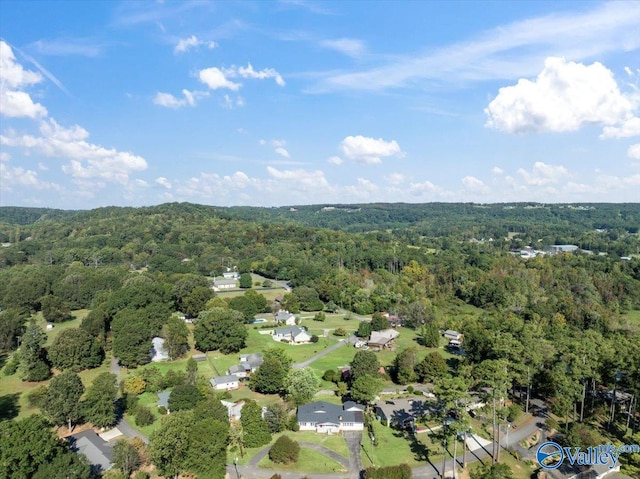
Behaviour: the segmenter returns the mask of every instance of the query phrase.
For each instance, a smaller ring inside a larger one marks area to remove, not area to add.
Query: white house
[[[214,291],[224,290],[228,289],[232,289],[236,288],[238,282],[234,279],[214,279],[213,283],[213,287]]]
[[[310,342],[311,336],[307,331],[297,326],[285,326],[287,327],[278,328],[274,329],[273,334],[273,339],[277,341],[283,342],[287,342],[297,344]]]
[[[237,271],[233,271],[227,270],[229,271],[223,272],[223,278],[226,279],[235,279],[233,280],[239,279],[240,275]]]
[[[234,375],[228,375],[226,376],[221,376],[215,377],[210,380],[210,383],[214,389],[219,390],[234,390],[239,388],[239,378]]]
[[[296,325],[296,316],[289,312],[285,310],[281,310],[276,314],[275,321],[277,325],[283,324],[288,326],[292,326]]]
[[[462,337],[462,334],[454,330],[445,330],[443,337],[449,340],[461,341]]]
[[[329,403],[323,401],[319,401],[299,406],[297,415],[298,423],[300,430],[314,431],[318,433],[333,434],[343,431],[362,431],[364,428],[364,419],[363,412],[365,407],[352,401],[347,401],[342,406]]]
[[[229,420],[239,420],[241,417],[241,411],[245,403],[244,401],[239,401],[235,403],[222,400],[221,399],[221,403],[227,408],[228,416]]]
[[[253,353],[249,354],[245,354],[240,356],[240,364],[234,365],[229,368],[228,373],[230,375],[234,375],[240,379],[249,377],[251,373],[254,373],[263,362],[263,357],[261,353]]]
[[[152,355],[151,361],[154,362],[164,361],[169,359],[169,355],[164,345],[165,341],[162,337],[155,337],[151,340],[153,345],[151,351],[151,357]]]

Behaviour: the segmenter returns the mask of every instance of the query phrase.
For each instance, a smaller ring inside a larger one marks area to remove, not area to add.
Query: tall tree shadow
[[[20,409],[19,404],[20,393],[11,394],[0,396],[0,420],[9,420],[15,418],[18,414]]]

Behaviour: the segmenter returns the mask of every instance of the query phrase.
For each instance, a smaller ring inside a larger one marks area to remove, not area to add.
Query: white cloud
[[[631,158],[635,160],[640,160],[640,143],[632,145],[628,148],[627,155]]]
[[[155,182],[166,189],[171,189],[172,187],[172,185],[166,177],[159,177],[155,179]]]
[[[383,57],[383,64],[374,66],[366,70],[342,73],[329,72],[315,90],[323,91],[339,89],[378,90],[419,85],[434,85],[461,86],[466,81],[479,81],[499,79],[512,79],[534,75],[538,72],[538,66],[548,56],[564,56],[577,60],[582,60],[604,56],[607,52],[632,51],[640,49],[640,38],[636,28],[640,21],[640,2],[605,2],[581,12],[571,11],[534,17],[495,27],[469,40],[447,45],[439,49],[431,48],[388,59]]]
[[[47,110],[43,105],[34,102],[29,94],[21,89],[38,83],[42,81],[42,77],[40,73],[23,69],[21,64],[17,62],[14,54],[10,46],[5,42],[0,40],[0,114],[11,118],[24,117],[36,119],[47,115]]]
[[[627,138],[636,136],[640,136],[640,117],[634,117],[625,121],[619,126],[608,126],[603,129],[603,132],[600,136],[601,139],[619,138]]]
[[[290,158],[290,154],[289,153],[285,148],[281,147],[277,147],[274,151],[275,151],[275,153],[286,158]]]
[[[465,176],[462,180],[463,184],[468,190],[481,193],[488,193],[490,190],[484,183],[483,181],[475,177],[471,176]]]
[[[230,68],[223,70],[224,74],[230,78],[234,78],[241,77],[247,79],[266,79],[273,78],[278,85],[282,87],[285,87],[285,82],[281,75],[273,68],[266,68],[262,70],[255,71],[251,63],[248,63],[246,68],[242,66],[236,67],[235,65]]]
[[[431,182],[427,180],[420,183],[410,183],[410,187],[409,190],[411,194],[417,196],[427,194],[440,193],[444,190]]]
[[[229,109],[233,109],[237,107],[243,107],[245,104],[244,100],[241,96],[237,96],[234,101],[234,99],[230,96],[231,95],[225,94],[223,98],[223,107]]]
[[[496,166],[491,169],[492,173],[496,175],[500,175],[504,174],[504,170]]]
[[[362,164],[374,164],[381,163],[382,158],[391,157],[396,157],[400,158],[404,156],[404,152],[400,148],[399,144],[394,140],[390,141],[386,141],[381,138],[376,139],[359,135],[357,136],[348,136],[343,139],[340,145],[341,152],[348,158]]]
[[[331,157],[327,159],[328,163],[335,165],[341,165],[343,162],[342,158],[341,158],[338,156],[331,156]]]
[[[20,167],[13,167],[6,163],[0,161],[0,184],[2,184],[3,189],[7,191],[13,191],[16,186],[41,190],[50,190],[61,191],[61,187],[54,183],[43,181],[39,178],[37,172]]]
[[[0,162],[7,162],[11,160],[11,156],[8,152],[2,151],[0,151]]]
[[[402,184],[405,180],[405,175],[404,175],[400,173],[392,173],[386,176],[386,181],[391,184],[393,185],[397,185]]]
[[[279,170],[268,165],[267,172],[273,179],[290,181],[299,186],[308,187],[324,187],[329,185],[322,171],[318,170],[312,171],[300,169],[292,170]]]
[[[540,162],[535,162],[531,171],[528,171],[523,168],[518,169],[517,172],[522,178],[527,185],[541,186],[559,182],[562,179],[570,176],[570,174],[566,167],[559,165],[551,165]]]
[[[341,39],[329,40],[320,41],[320,45],[326,48],[334,50],[351,57],[358,58],[362,56],[365,51],[365,44],[360,40],[348,38],[339,38]]]
[[[222,88],[228,89],[236,92],[241,86],[241,84],[233,82],[227,79],[224,73],[219,69],[215,67],[210,68],[204,69],[199,72],[199,78],[201,82],[207,85],[210,89],[214,90]]]
[[[63,166],[63,171],[74,178],[80,180],[95,179],[126,184],[132,172],[145,170],[147,166],[146,159],[128,152],[121,152],[114,149],[109,149],[85,141],[90,135],[85,129],[77,125],[70,128],[65,128],[59,125],[52,117],[40,123],[40,136],[24,135],[20,136],[12,132],[8,135],[0,135],[0,144],[11,147],[22,148],[27,155],[33,153],[50,157],[56,157],[70,160],[69,164]]]
[[[200,46],[205,46],[210,49],[216,48],[217,44],[212,41],[206,41],[198,39],[194,34],[189,37],[184,39],[180,39],[177,43],[174,49],[174,54],[184,53],[193,48],[196,48]]]
[[[611,71],[598,62],[587,66],[580,63],[568,62],[563,58],[549,57],[545,62],[543,70],[534,81],[520,79],[516,85],[502,88],[496,97],[484,111],[488,116],[486,126],[510,133],[518,133],[552,131],[559,132],[576,130],[585,124],[596,123],[607,125],[619,125],[632,118],[633,103],[621,93]]]

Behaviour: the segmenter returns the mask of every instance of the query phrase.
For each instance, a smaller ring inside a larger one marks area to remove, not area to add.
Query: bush
[[[17,370],[19,366],[19,361],[16,355],[14,355],[14,357],[9,361],[7,363],[4,368],[3,373],[6,376],[10,376],[16,373]]]
[[[135,422],[137,426],[147,426],[152,424],[155,422],[155,418],[151,411],[148,407],[142,406],[137,406],[135,409]]]
[[[406,389],[409,394],[413,394],[415,389],[414,388],[412,385],[408,385]]]
[[[300,431],[299,430],[299,424],[297,419],[297,415],[293,414],[289,420],[288,429],[294,432]]]
[[[144,471],[138,471],[133,477],[133,479],[149,479],[150,477],[149,473],[148,473]]]
[[[334,330],[333,335],[338,336],[345,336],[347,335],[347,331],[343,328],[341,327],[339,327]]]
[[[276,463],[285,464],[293,463],[297,461],[299,456],[300,448],[297,442],[284,435],[279,437],[269,451],[269,456],[270,460]]]
[[[319,337],[315,334],[311,336],[310,341],[312,343],[317,343],[319,341]]]
[[[341,378],[341,376],[339,372],[335,369],[329,369],[324,372],[323,377],[322,375],[323,380],[331,382],[338,382]]]
[[[400,464],[402,465],[382,467],[380,468],[370,467],[365,469],[364,474],[365,479],[412,479],[412,472],[410,467],[406,464]]]
[[[324,322],[326,319],[326,314],[323,312],[319,312],[315,314],[313,318],[314,321]]]
[[[168,411],[167,411],[166,407],[163,406],[159,406],[158,409],[159,414],[164,415],[166,415]]]

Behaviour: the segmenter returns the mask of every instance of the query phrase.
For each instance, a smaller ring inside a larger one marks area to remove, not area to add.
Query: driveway
[[[358,479],[362,470],[361,452],[362,436],[362,431],[343,431],[343,436],[348,446],[349,452],[349,477],[352,479]]]
[[[293,364],[293,368],[298,369],[302,369],[307,367],[315,361],[331,353],[341,347],[347,344],[350,344],[354,337],[351,337],[344,340],[342,340],[326,349],[318,353],[306,360],[302,362]]]

